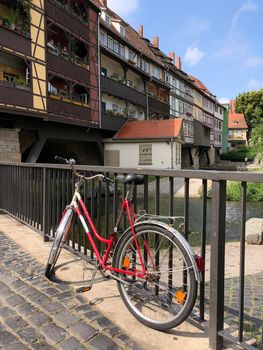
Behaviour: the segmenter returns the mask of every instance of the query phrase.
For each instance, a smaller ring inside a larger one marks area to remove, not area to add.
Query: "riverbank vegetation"
[[[247,201],[263,201],[263,183],[247,183]],[[240,201],[242,198],[242,186],[240,182],[228,182],[227,185],[227,200],[230,201]]]

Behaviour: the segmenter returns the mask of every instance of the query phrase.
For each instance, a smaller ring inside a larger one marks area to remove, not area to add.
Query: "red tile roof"
[[[127,121],[115,135],[113,139],[117,140],[124,139],[147,139],[170,138],[179,138],[181,132],[183,119],[179,118],[175,119],[163,120],[159,120]]]
[[[100,19],[100,20],[102,24],[116,35],[120,37],[120,39],[125,40],[125,41],[147,57],[156,62],[159,66],[164,66],[161,60],[156,57],[156,56],[151,50],[148,46],[145,40],[144,40],[140,37],[138,32],[132,28],[132,27],[113,11],[108,7],[106,8],[107,12],[111,17],[112,18],[116,20],[119,20],[125,24],[125,38],[122,36],[120,34],[111,24],[111,26],[107,25],[105,21],[101,18]],[[92,0],[95,5],[102,9],[106,9],[103,5],[100,0]]]
[[[229,112],[228,117],[228,128],[231,129],[247,129],[248,127],[246,122],[245,119],[244,115],[240,113],[233,113]]]

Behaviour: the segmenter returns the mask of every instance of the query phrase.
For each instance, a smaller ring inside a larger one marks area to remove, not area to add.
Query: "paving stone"
[[[18,340],[14,335],[7,331],[1,331],[0,334],[0,346],[4,346],[16,343],[18,342]]]
[[[73,297],[74,298],[71,298],[65,299],[61,301],[64,306],[69,309],[71,309],[79,305],[79,301]]]
[[[4,282],[5,284],[9,285],[17,281],[19,279],[17,278],[12,276],[4,271],[0,271],[0,281]]]
[[[64,343],[59,344],[59,349],[64,350],[84,350],[87,348],[83,346],[82,346],[80,342],[75,338],[73,337],[71,337],[69,338],[63,342]]]
[[[38,327],[42,326],[42,325],[52,321],[52,320],[49,316],[44,313],[40,311],[38,311],[38,312],[29,317],[29,321],[35,326]]]
[[[117,344],[110,339],[104,335],[100,334],[99,334],[93,338],[88,344],[90,349],[99,350],[117,350],[121,349]]]
[[[28,350],[29,348],[24,345],[25,344],[19,343],[15,343],[17,344],[13,344],[5,347],[5,350]]]
[[[60,311],[64,308],[61,303],[57,302],[52,302],[45,304],[41,305],[44,310],[49,314],[51,315],[58,312],[59,311]]]
[[[25,302],[25,299],[18,295],[14,295],[6,299],[6,303],[10,306],[16,306]]]
[[[18,280],[16,281],[15,282],[11,284],[11,287],[16,290],[18,290],[27,286],[29,285],[24,282],[20,280]]]
[[[4,318],[2,319],[7,319],[11,317],[16,315],[16,312],[12,309],[8,307],[3,307],[1,308],[0,309],[0,317]]]
[[[54,296],[58,294],[60,291],[58,289],[50,287],[47,288],[42,291],[46,294],[51,295],[49,296]]]
[[[59,312],[54,315],[53,316],[53,320],[61,325],[66,328],[78,322],[80,319],[68,311],[66,310],[62,310],[64,311]]]
[[[10,290],[10,289],[7,285],[0,281],[0,292],[3,293],[6,291]]]
[[[32,295],[38,292],[37,291],[37,290],[31,286],[27,286],[24,288],[19,290],[19,293],[23,295],[23,297],[27,297]]]
[[[28,328],[24,328],[17,332],[18,336],[27,343],[33,343],[37,341],[40,337],[39,336],[36,332],[32,327],[26,327]]]
[[[97,330],[90,326],[86,323],[82,321],[79,322],[75,324],[68,328],[71,333],[82,341],[87,341],[97,333]]]
[[[83,314],[90,311],[94,311],[94,309],[91,305],[87,304],[83,304],[85,305],[81,305],[74,308],[76,309],[73,309],[77,312],[81,314]]]
[[[101,317],[101,313],[97,312],[99,311],[93,310],[95,311],[91,311],[84,314],[84,315],[88,320],[93,321]]]
[[[58,300],[65,300],[63,299],[71,298],[73,293],[71,291],[68,291],[64,292],[60,294],[56,297]]]
[[[52,344],[56,344],[60,342],[64,339],[66,335],[66,331],[60,327],[53,323],[51,323],[47,325],[41,327],[40,331],[46,339],[52,343]]]
[[[33,344],[31,344],[31,347],[35,350],[54,350],[55,348],[47,343],[45,340],[40,340]]]
[[[21,304],[16,307],[17,311],[21,314],[27,316],[32,315],[34,313],[38,312],[38,308],[37,308],[30,303],[28,302]]]
[[[101,318],[96,319],[94,322],[99,325],[102,329],[112,326],[113,324],[108,318],[104,317],[99,317]]]
[[[44,294],[39,292],[34,293],[33,295],[29,295],[28,298],[30,301],[38,305],[43,305],[51,302],[51,299]]]
[[[24,320],[19,316],[14,316],[16,317],[12,317],[6,320],[5,323],[7,326],[13,330],[18,330],[27,326],[28,326],[27,322]]]

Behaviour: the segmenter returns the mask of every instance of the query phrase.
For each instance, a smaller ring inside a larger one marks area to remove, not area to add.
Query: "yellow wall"
[[[241,134],[238,133],[238,129],[229,129],[233,131],[233,134],[232,135],[228,135],[228,139],[231,140],[245,140],[246,142],[246,134],[247,130],[245,129],[239,129],[239,130],[243,131],[241,133]]]
[[[38,8],[31,8],[31,44],[32,56],[36,59],[32,63],[32,72],[33,98],[33,107],[46,112],[47,105],[46,98],[46,78],[46,52],[45,33],[44,10],[44,1],[38,0],[32,0],[32,3]]]

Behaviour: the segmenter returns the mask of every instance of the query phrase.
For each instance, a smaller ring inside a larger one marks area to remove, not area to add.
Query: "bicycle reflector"
[[[122,263],[123,267],[124,268],[129,268],[130,266],[130,260],[126,255],[123,260],[123,265]]]
[[[176,290],[175,297],[177,300],[179,304],[184,304],[185,299],[186,295],[186,293],[181,290],[178,290],[177,292]]]
[[[197,267],[200,272],[204,270],[204,260],[201,256],[195,255],[194,258],[196,262],[197,266]]]

